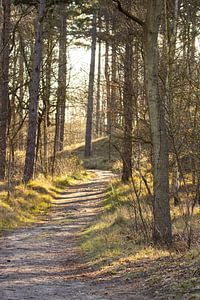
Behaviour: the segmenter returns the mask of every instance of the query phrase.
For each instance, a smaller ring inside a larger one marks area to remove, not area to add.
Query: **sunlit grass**
[[[93,261],[100,260],[104,269],[106,266],[106,262],[112,260],[116,262],[120,259],[130,257],[134,252],[136,256],[139,249],[144,247],[143,242],[140,237],[140,233],[136,234],[134,231],[134,219],[132,213],[132,196],[130,195],[132,192],[132,187],[129,185],[122,185],[118,180],[114,180],[108,190],[106,199],[104,202],[104,212],[93,225],[88,228],[83,234],[83,239],[82,248]]]
[[[88,172],[83,169],[84,170],[82,170],[71,175],[67,175],[57,176],[57,177],[53,179],[53,185],[58,189],[62,189],[73,184],[77,181],[84,181],[90,179],[92,176],[92,174]]]
[[[6,230],[13,229],[20,226],[29,225],[35,222],[42,222],[45,216],[49,211],[52,205],[54,199],[64,190],[69,186],[73,184],[79,180],[87,180],[91,175],[87,172],[81,169],[81,172],[78,171],[73,174],[69,175],[58,176],[53,179],[50,177],[45,178],[41,173],[35,180],[32,180],[26,185],[16,182],[12,184],[12,187],[8,194],[7,185],[1,181],[0,185],[0,232]]]
[[[89,253],[91,252],[91,257],[94,253],[94,260],[95,258],[95,253],[106,257],[106,250],[111,248],[120,247],[120,253],[129,255],[129,248],[132,252],[136,245],[142,245],[146,250],[151,240],[151,235],[153,218],[152,213],[152,205],[147,191],[143,183],[140,182],[139,178],[135,175],[134,180],[135,186],[140,196],[139,200],[136,199],[132,183],[124,185],[117,179],[112,181],[108,190],[106,199],[104,202],[104,212],[98,219],[96,223],[89,227],[84,233],[84,241],[82,245],[85,250]],[[187,205],[183,202],[179,207],[174,207],[173,203],[171,203],[171,210],[173,230],[174,235],[181,236],[185,227],[187,222],[192,222],[193,233],[197,235],[198,231],[200,218],[200,209],[197,205],[194,209],[192,216],[187,216],[186,211]],[[175,248],[179,246],[180,243],[175,241]],[[144,224],[145,224],[148,236],[145,235]],[[138,210],[139,204],[141,208],[141,215]],[[153,185],[149,181],[149,186]],[[182,215],[184,211],[186,215]]]
[[[181,239],[185,227],[187,215],[183,215],[187,208],[187,200],[183,192],[181,195],[181,206],[175,207],[171,198],[171,209],[174,237],[174,244],[172,248],[159,248],[153,246],[151,237],[152,231],[152,204],[149,193],[137,172],[134,172],[134,183],[138,194],[143,217],[149,234],[149,240],[145,237],[141,220],[138,210],[138,204],[132,182],[125,185],[121,183],[119,179],[113,179],[107,192],[107,196],[104,202],[104,209],[102,213],[94,223],[82,233],[82,249],[86,254],[91,265],[95,266],[102,273],[108,273],[114,276],[122,276],[130,278],[146,278],[147,284],[155,285],[167,278],[171,278],[170,283],[173,289],[183,294],[182,284],[186,281],[186,287],[190,287],[198,283],[192,276],[191,280],[186,277],[181,278],[181,285],[178,275],[178,270],[188,265],[190,274],[200,267],[200,258],[199,245],[200,239],[195,242],[190,250],[188,250],[186,241]],[[200,213],[200,209],[197,205],[194,209],[192,226],[193,230],[193,234],[199,236]],[[152,189],[152,174],[145,174],[150,189]]]
[[[26,224],[30,224],[40,220],[40,217],[47,213],[51,205],[51,201],[53,196],[50,192],[50,188],[51,184],[47,179],[41,177],[36,180],[31,182],[26,186],[22,184],[18,184],[12,188],[9,194],[5,191],[0,191],[0,231],[14,228]]]
[[[116,164],[117,160],[121,169],[121,164],[119,160],[120,156],[119,154],[113,146],[111,146],[111,159],[109,159],[109,144],[108,137],[102,137],[94,140],[93,139],[92,150],[92,156],[89,158],[85,158],[84,155],[84,143],[82,143],[75,145],[66,148],[66,152],[69,152],[79,157],[83,162],[84,167],[88,169],[112,170],[119,168]],[[121,139],[117,137],[113,138],[113,139],[112,143],[116,143],[117,144],[121,143]]]

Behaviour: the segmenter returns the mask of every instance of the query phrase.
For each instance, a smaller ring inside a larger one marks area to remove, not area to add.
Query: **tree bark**
[[[101,102],[101,51],[102,45],[100,37],[98,43],[99,44],[98,51],[98,68],[97,85],[97,93],[96,110],[96,133],[97,137],[100,133],[101,129],[101,108],[100,110]],[[101,33],[101,25],[102,27],[101,16],[99,12],[98,21],[99,29],[99,33]]]
[[[112,53],[111,74],[111,96],[110,100],[111,108],[111,127],[110,132],[112,138],[112,136],[113,132],[116,127],[117,123],[117,86],[116,88],[117,82],[117,49],[116,42],[115,40],[112,44]],[[113,24],[113,34],[115,34],[115,24]]]
[[[96,45],[96,36],[97,30],[96,26],[97,20],[96,13],[95,11],[93,15],[92,28],[92,38],[91,57],[90,71],[89,80],[88,96],[87,111],[86,129],[85,140],[85,157],[90,157],[92,154],[92,131],[93,113],[94,93],[94,87],[95,69],[95,65]]]
[[[23,179],[24,183],[28,183],[29,180],[33,177],[34,171],[34,167],[36,151],[36,145],[38,113],[39,90],[40,78],[40,73],[42,58],[43,36],[43,22],[45,14],[46,4],[46,0],[40,0],[39,5],[38,17],[36,31],[36,38],[34,50],[33,61],[33,67],[31,80],[30,87],[30,96],[29,113],[28,136],[27,142],[26,155],[24,171]]]
[[[60,12],[60,27],[59,48],[59,69],[58,80],[57,101],[56,122],[55,144],[55,150],[56,152],[61,151],[63,150],[64,144],[64,139],[65,119],[66,97],[66,84],[67,62],[67,41],[66,43],[67,35],[67,24],[66,7],[64,3],[59,4]]]
[[[153,145],[153,164],[154,186],[154,225],[153,238],[155,243],[162,243],[170,245],[172,242],[172,234],[169,200],[169,189],[168,148],[168,139],[166,130],[165,113],[164,103],[159,94],[158,85],[158,67],[159,63],[158,48],[158,37],[161,15],[164,8],[163,6],[163,2],[159,0],[148,0],[148,6],[145,29],[145,41],[144,45],[145,49],[145,78],[146,90],[149,108],[152,141]]]
[[[9,96],[9,89],[8,85],[9,77],[9,47],[10,43],[9,42],[10,24],[11,2],[10,0],[3,0],[2,2],[3,14],[2,19],[3,17],[3,22],[2,27],[0,51],[1,51],[0,56],[0,180],[5,180],[6,164],[6,140],[7,132],[8,118]]]
[[[48,156],[49,152],[48,137],[48,128],[50,124],[50,102],[51,91],[52,62],[53,57],[52,52],[53,47],[52,30],[52,16],[50,16],[50,19],[48,23],[49,30],[48,34],[47,51],[47,58],[45,74],[45,86],[43,98],[44,112],[43,132],[44,154],[44,167],[45,175],[47,176],[49,169],[49,165]]]
[[[122,176],[122,180],[124,183],[128,182],[132,175],[132,141],[133,119],[133,47],[132,38],[131,40],[127,38],[125,49],[124,70],[124,84],[123,99],[124,121],[124,127],[123,150],[123,163]]]
[[[24,117],[23,106],[24,97],[25,93],[24,80],[24,63],[23,52],[21,43],[19,43],[19,51],[20,49],[19,58],[19,75],[18,79],[20,87],[19,92],[19,98],[18,115],[19,123],[21,123],[22,122]],[[18,149],[20,150],[24,150],[24,135],[21,129],[18,134]]]
[[[111,158],[111,98],[110,80],[109,67],[109,44],[108,40],[106,40],[105,47],[105,72],[106,86],[107,110],[107,133],[109,140],[109,151],[108,155],[109,161]],[[107,14],[106,17],[106,31],[107,37],[110,33],[109,28],[109,20]]]

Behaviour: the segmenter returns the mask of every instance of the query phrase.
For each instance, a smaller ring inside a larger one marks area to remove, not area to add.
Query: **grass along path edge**
[[[130,186],[121,184],[119,180],[115,179],[109,186],[106,197],[103,203],[102,213],[97,218],[82,234],[81,239],[82,240],[81,247],[85,254],[88,262],[91,266],[95,266],[98,276],[105,278],[110,275],[113,278],[120,278],[120,280],[131,283],[136,282],[140,292],[152,299],[173,299],[169,297],[175,297],[175,299],[200,299],[200,248],[195,246],[189,251],[182,248],[182,244],[176,245],[180,248],[166,249],[156,248],[151,244],[144,241],[134,232],[134,220],[131,207]]]
[[[46,178],[42,175],[40,175],[35,179],[31,181],[26,186],[22,183],[17,182],[13,183],[9,193],[8,192],[7,185],[3,182],[0,183],[0,236],[6,231],[15,229],[21,227],[30,225],[34,223],[43,222],[45,218],[52,206],[52,201],[69,186],[74,184],[79,181],[83,181],[90,178],[92,174],[83,170],[71,175],[65,175],[56,177],[52,179],[50,176]]]

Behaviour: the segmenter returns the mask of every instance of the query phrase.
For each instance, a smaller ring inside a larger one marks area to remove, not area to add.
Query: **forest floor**
[[[95,220],[97,216],[102,210],[102,204],[105,197],[105,193],[108,183],[111,179],[112,173],[108,171],[95,171],[95,176],[87,182],[82,182],[70,187],[58,197],[54,201],[53,207],[50,213],[42,222],[30,227],[16,230],[6,234],[0,238],[0,300],[27,300],[31,299],[44,300],[81,299],[85,300],[92,299],[134,299],[174,299],[166,289],[163,295],[159,294],[156,298],[149,285],[149,295],[147,292],[148,286],[144,288],[145,282],[144,277],[130,279],[125,276],[117,276],[108,272],[102,274],[98,269],[96,265],[88,262],[80,247],[82,232]],[[144,267],[148,268],[147,260]],[[157,285],[156,289],[160,289]]]

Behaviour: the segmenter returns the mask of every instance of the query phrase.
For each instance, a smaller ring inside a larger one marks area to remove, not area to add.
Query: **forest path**
[[[68,188],[66,192],[56,199],[50,216],[45,222],[34,227],[17,230],[0,239],[0,300],[28,300],[32,299],[43,300],[81,299],[85,300],[94,299],[143,299],[143,297],[136,297],[134,293],[126,292],[121,285],[111,278],[105,280],[95,277],[95,270],[85,263],[79,248],[79,235],[93,220],[100,211],[105,194],[106,185],[113,175],[108,171],[95,171],[96,176],[87,183],[80,183],[74,186]]]

